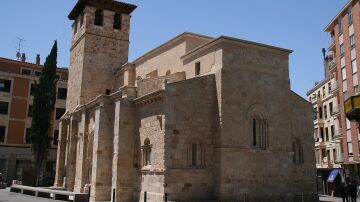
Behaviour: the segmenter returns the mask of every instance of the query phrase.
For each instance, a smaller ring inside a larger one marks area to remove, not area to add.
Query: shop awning
[[[335,179],[338,173],[340,173],[341,170],[339,169],[333,169],[330,174],[327,180],[327,182],[334,182]]]

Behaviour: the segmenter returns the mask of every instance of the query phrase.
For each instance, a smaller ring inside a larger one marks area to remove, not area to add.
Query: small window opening
[[[121,15],[120,14],[116,14],[114,15],[114,19],[113,28],[116,29],[121,30],[121,21],[122,23]]]
[[[202,63],[199,62],[195,63],[195,76],[201,75],[200,74],[201,68],[201,64]]]
[[[100,26],[104,25],[103,24],[103,11],[101,10],[96,10],[95,13],[95,19],[94,24]]]
[[[147,138],[144,142],[143,151],[144,166],[152,164],[151,163],[151,151],[152,153],[151,149],[150,140],[148,139]]]
[[[110,89],[106,89],[105,93],[106,95],[110,95],[111,94],[111,90]]]
[[[192,144],[192,166],[197,166],[197,145],[196,144]]]

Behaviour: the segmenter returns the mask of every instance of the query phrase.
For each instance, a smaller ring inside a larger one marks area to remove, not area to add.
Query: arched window
[[[115,14],[114,17],[113,28],[116,29],[121,30],[121,23],[122,19],[121,21],[121,15],[119,14]]]
[[[252,121],[252,147],[258,149],[266,149],[266,141],[267,143],[266,136],[267,124],[265,119],[259,118],[253,118]]]
[[[143,148],[143,165],[146,166],[151,164],[151,149],[152,145],[150,145],[150,141],[147,137],[147,139],[145,139],[144,144],[142,150]]]
[[[103,24],[103,11],[101,10],[96,10],[95,13],[95,19],[94,24],[97,25],[102,26]]]
[[[247,112],[246,117],[248,125],[250,130],[249,129],[250,134],[249,134],[251,142],[250,144],[251,148],[256,149],[266,149],[268,146],[268,120],[266,114],[264,113],[266,109],[263,105],[255,104],[250,107]]]

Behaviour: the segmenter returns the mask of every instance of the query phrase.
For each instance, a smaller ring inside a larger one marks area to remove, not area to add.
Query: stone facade
[[[318,201],[315,180],[316,175],[312,130],[312,106],[290,90],[288,63],[289,50],[228,37],[213,38],[185,32],[132,62],[127,62],[128,43],[121,39],[128,39],[130,14],[136,6],[108,0],[97,1],[79,1],[70,15],[76,26],[82,13],[86,12],[84,22],[90,23],[75,34],[71,57],[67,111],[60,126],[61,142],[58,152],[56,186],[75,192],[90,192],[90,201],[205,201]],[[109,29],[117,11],[122,13],[123,27],[119,30]],[[101,30],[98,34],[91,34],[96,13],[104,16],[102,26],[95,28]],[[111,43],[105,42],[110,39],[115,41]]]

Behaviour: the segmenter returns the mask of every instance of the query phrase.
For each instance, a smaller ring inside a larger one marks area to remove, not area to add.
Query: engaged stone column
[[[86,166],[87,168],[87,161],[86,163],[87,158],[86,154],[87,154],[88,141],[88,137],[86,123],[86,113],[87,112],[83,111],[81,117],[81,122],[80,120],[78,126],[77,145],[77,149],[78,149],[76,157],[76,171],[75,182],[74,191],[77,192],[83,192],[84,190],[85,182],[87,178],[87,172]]]
[[[62,120],[59,124],[59,138],[57,152],[56,171],[55,182],[54,186],[57,187],[62,187],[64,186],[65,168],[65,157],[66,147],[67,127],[67,122]]]
[[[90,201],[111,201],[111,181],[112,177],[111,175],[112,167],[113,143],[113,116],[114,112],[113,105],[105,100],[103,100],[99,107],[95,110],[95,128],[94,132],[93,155],[92,171],[91,184],[91,192]]]
[[[133,197],[134,195],[133,193],[137,191],[137,168],[134,167],[137,162],[134,159],[135,137],[134,133],[135,129],[135,112],[133,104],[130,99],[122,99],[117,101],[116,102],[115,110],[114,133],[114,145],[113,164],[112,177],[113,175],[112,186],[112,201],[119,201],[130,202],[134,201]]]
[[[78,128],[76,118],[73,114],[71,118],[69,129],[68,138],[67,154],[66,163],[66,187],[68,191],[73,191],[74,188],[76,164],[76,155],[77,151],[76,150],[77,136]]]

